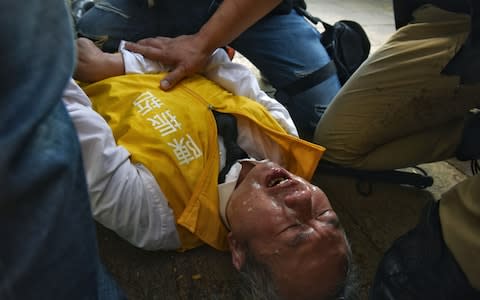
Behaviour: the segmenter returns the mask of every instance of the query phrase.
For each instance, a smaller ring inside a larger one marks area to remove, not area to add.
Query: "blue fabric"
[[[319,31],[301,16],[293,10],[288,14],[270,15],[259,21],[232,43],[232,47],[238,50],[253,63],[276,89],[286,86],[326,65],[331,60],[320,41],[321,35]],[[279,99],[288,109],[295,123],[303,137],[310,138],[313,134],[315,128],[324,111],[340,88],[339,78],[335,75],[307,90],[288,99]]]
[[[24,1],[6,0],[0,2],[0,38],[2,45],[0,52],[0,150],[0,230],[0,299],[119,299],[123,296],[101,265],[99,260],[94,227],[83,169],[79,144],[74,127],[61,101],[63,91],[72,73],[74,62],[74,52],[71,26],[63,0]]]
[[[104,42],[103,50],[116,51],[120,39],[134,41],[147,37],[162,36],[175,36],[196,33],[201,26],[215,11],[218,6],[218,1],[206,0],[192,0],[158,1],[156,6],[149,8],[144,0],[104,0],[99,2],[82,17],[77,25],[79,34],[95,40]],[[248,58],[262,73],[272,86],[277,89],[286,86],[326,65],[330,59],[326,51],[320,42],[321,35],[316,28],[293,10],[288,14],[269,14],[251,27],[232,42],[231,46]],[[286,106],[303,137],[310,138],[323,112],[341,87],[336,74],[325,81],[304,92],[287,99],[278,99]]]

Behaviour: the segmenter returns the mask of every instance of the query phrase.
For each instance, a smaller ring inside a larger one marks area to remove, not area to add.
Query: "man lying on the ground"
[[[346,279],[351,272],[349,245],[337,217],[324,193],[306,180],[311,178],[324,149],[297,138],[292,120],[284,107],[261,91],[253,74],[245,67],[231,62],[223,49],[214,53],[203,74],[220,85],[199,75],[183,81],[171,91],[166,92],[157,87],[163,66],[125,50],[115,54],[103,53],[88,40],[78,39],[79,60],[76,77],[85,82],[100,81],[82,86],[86,94],[72,81],[65,95],[65,103],[79,134],[94,218],[133,244],[146,249],[189,249],[205,243],[219,250],[231,249],[233,265],[239,270],[247,270],[265,274],[250,282],[257,284],[257,292],[265,293],[268,299],[274,299],[277,292],[283,299],[322,299],[344,294]],[[246,158],[230,165],[232,148]],[[236,124],[227,124],[228,130],[222,128],[225,116],[235,116]],[[218,177],[224,167],[230,168],[225,176],[225,182],[218,184]],[[272,280],[259,282],[266,275]]]
[[[456,156],[460,160],[480,159],[480,114],[473,111],[480,106],[480,53],[479,2],[466,0],[404,0],[394,1],[395,7],[405,9],[397,17],[397,24],[402,27],[381,47],[367,59],[337,95],[317,126],[315,141],[329,149],[324,158],[341,166],[370,170],[388,170],[413,166],[422,163],[445,160]],[[476,175],[460,183],[444,194],[439,202],[429,204],[418,226],[397,240],[381,262],[372,290],[371,299],[480,299],[480,210],[480,175]],[[441,9],[432,5],[419,6],[426,2],[432,2],[450,10]]]

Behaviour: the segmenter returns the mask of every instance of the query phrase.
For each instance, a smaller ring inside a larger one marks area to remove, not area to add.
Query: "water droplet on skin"
[[[272,199],[272,203],[271,201],[273,207],[278,208],[279,208],[279,206],[277,202],[273,200]]]

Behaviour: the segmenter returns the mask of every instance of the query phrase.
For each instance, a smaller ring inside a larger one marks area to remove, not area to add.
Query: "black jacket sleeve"
[[[458,12],[472,14],[475,8],[479,6],[478,0],[393,0],[393,4],[395,19],[395,23],[397,29],[407,24],[411,21],[411,17],[414,10],[421,6],[425,4],[431,4],[443,9],[454,12]]]

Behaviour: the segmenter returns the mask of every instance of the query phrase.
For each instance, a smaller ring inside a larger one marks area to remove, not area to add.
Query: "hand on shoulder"
[[[130,51],[142,54],[146,58],[157,61],[165,66],[169,66],[169,74],[162,80],[161,85],[162,89],[167,90],[176,85],[179,81],[200,71],[204,68],[213,51],[212,49],[207,49],[205,43],[196,35],[185,35],[174,38],[160,37],[142,39],[136,43],[126,43],[125,48]]]

